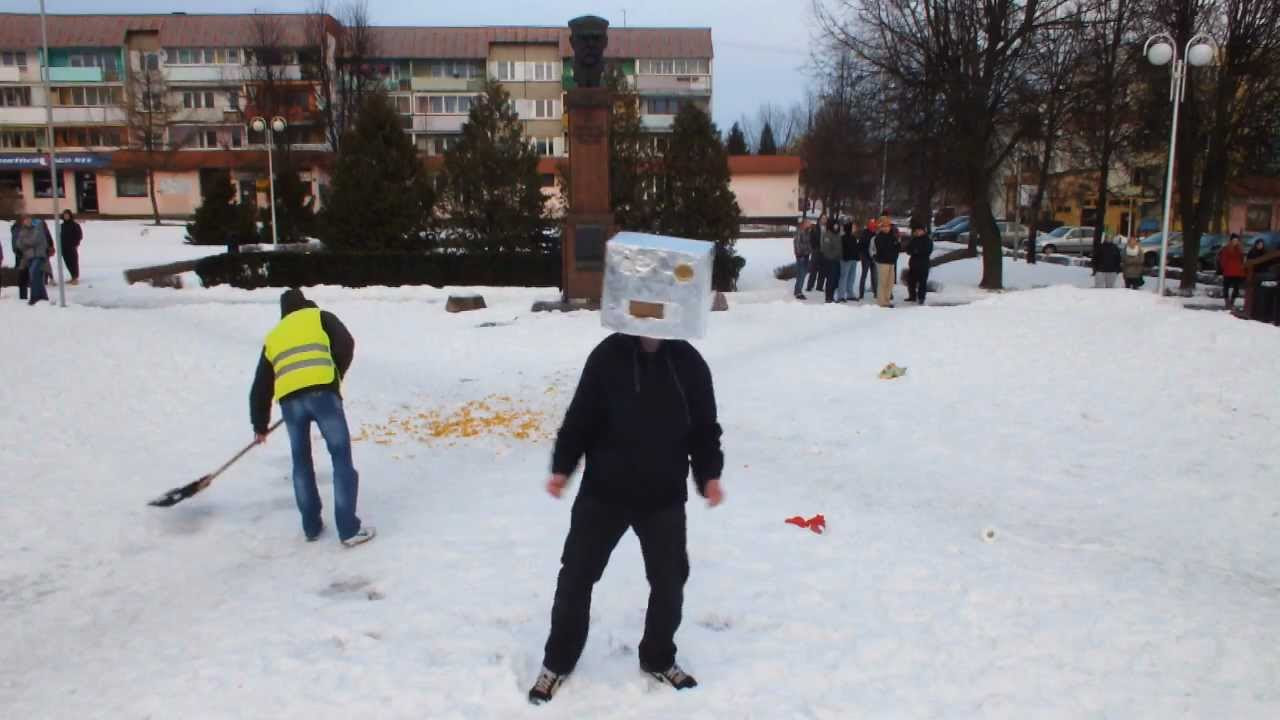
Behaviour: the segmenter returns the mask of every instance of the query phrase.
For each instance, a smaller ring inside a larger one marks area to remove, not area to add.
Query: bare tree
[[[1034,131],[1034,112],[1028,113],[1026,101],[1033,95],[1025,77],[1025,66],[1038,35],[1055,19],[1067,0],[831,0],[831,5],[815,0],[815,13],[828,36],[909,93],[934,98],[946,121],[946,144],[970,204],[973,228],[983,244],[983,288],[998,289],[1002,286],[1002,252],[991,204],[991,197],[997,174],[1021,142]]]
[[[155,171],[167,164],[173,151],[188,141],[189,135],[183,136],[173,131],[175,122],[184,108],[172,94],[155,54],[139,53],[131,57],[126,106],[127,143],[130,148],[141,153],[146,174],[154,224],[160,225],[155,176]]]
[[[375,38],[370,25],[370,15],[367,0],[348,0],[339,7],[340,24],[335,24],[330,0],[314,0],[307,19],[307,58],[317,82],[319,114],[323,122],[329,144],[336,152],[346,131],[353,126],[355,116],[369,94],[377,90],[380,77],[377,66],[370,60],[376,55]]]

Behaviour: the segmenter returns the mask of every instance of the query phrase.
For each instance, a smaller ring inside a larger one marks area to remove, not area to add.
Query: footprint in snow
[[[385,595],[375,588],[370,587],[371,581],[362,577],[354,577],[344,580],[335,580],[328,586],[316,593],[322,597],[334,597],[363,594],[368,601],[384,600]]]
[[[698,625],[714,632],[723,632],[732,628],[732,619],[715,615],[708,615],[697,622]]]

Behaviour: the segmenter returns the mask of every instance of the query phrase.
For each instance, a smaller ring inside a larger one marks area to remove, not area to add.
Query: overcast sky
[[[591,13],[604,17],[617,26],[627,25],[653,27],[688,26],[711,27],[715,54],[713,102],[714,121],[724,130],[743,113],[753,113],[762,102],[773,102],[787,106],[800,98],[808,81],[803,69],[808,57],[811,17],[808,0],[601,0],[595,3],[575,0],[475,0],[467,3],[456,0],[370,0],[372,19],[378,25],[562,25],[575,16]],[[105,12],[168,12],[178,8],[191,12],[305,11],[309,0],[221,0],[214,2],[179,0],[45,0],[48,13]],[[38,12],[38,0],[0,0],[0,10]]]

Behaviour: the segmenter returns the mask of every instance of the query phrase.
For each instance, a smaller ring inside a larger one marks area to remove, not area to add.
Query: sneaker
[[[551,700],[558,689],[567,677],[567,674],[557,674],[543,666],[533,686],[528,693],[529,703],[536,705],[540,705]]]
[[[801,300],[805,300],[807,299],[805,295],[801,293],[797,293],[795,296],[796,299]]]
[[[349,549],[365,543],[373,539],[376,535],[376,531],[374,527],[370,526],[365,526],[351,537],[341,540],[341,544]]]
[[[306,535],[305,540],[309,543],[317,541],[324,531],[326,529],[324,524],[322,523],[318,531],[313,535]]]
[[[664,671],[645,671],[658,681],[668,684],[678,690],[689,689],[697,686],[697,681],[690,675],[682,670],[678,664],[673,663],[671,667]]]

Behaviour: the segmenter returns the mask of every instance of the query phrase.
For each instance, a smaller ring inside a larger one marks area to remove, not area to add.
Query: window
[[[16,107],[31,106],[31,92],[29,87],[4,87],[0,89],[0,106]]]
[[[52,190],[53,184],[51,180],[51,174],[46,171],[33,172],[34,188],[34,195],[38,198],[50,198],[52,195]],[[58,197],[65,197],[66,192],[65,183],[65,178],[59,177],[58,182]]]
[[[396,107],[397,113],[404,115],[410,114],[412,113],[411,104],[411,98],[407,96],[395,96],[394,100]]]
[[[0,192],[8,192],[21,198],[23,191],[20,171],[5,171],[0,173]]]
[[[458,100],[457,96],[445,96],[444,101],[445,114],[458,114]]]
[[[1272,209],[1270,205],[1264,204],[1248,204],[1246,208],[1245,231],[1267,231],[1271,230],[1271,223]]]
[[[649,75],[704,75],[709,74],[709,60],[699,58],[691,59],[686,58],[682,59],[641,59],[638,63],[638,73]]]
[[[22,51],[5,51],[0,54],[0,65],[7,66],[15,66],[21,68],[27,68],[26,52]]]
[[[400,129],[408,131],[413,130],[414,122],[412,115],[399,115],[400,123]]]
[[[689,101],[684,99],[672,97],[653,97],[645,99],[645,110],[646,114],[655,115],[673,115],[677,114],[682,106]]]
[[[149,53],[144,56],[144,65],[146,70],[151,71],[159,70],[160,60],[158,53]]]
[[[183,93],[183,107],[188,109],[215,108],[214,92],[210,91],[190,91]]]
[[[226,64],[240,64],[240,50],[237,48],[227,48],[225,51],[225,60]]]
[[[43,143],[44,134],[33,130],[0,130],[0,148],[14,149],[27,148],[35,148],[40,147]]]
[[[538,155],[543,156],[551,156],[555,154],[554,142],[554,138],[533,138],[531,141]]]
[[[456,136],[444,136],[442,137],[436,137],[432,138],[433,151],[435,155],[442,155],[457,145],[458,139]]]
[[[554,119],[560,117],[559,108],[559,100],[535,100],[533,103],[533,117],[537,119]]]
[[[243,145],[242,129],[238,128],[232,128],[230,132],[230,144],[232,148],[241,148]]]
[[[561,79],[557,64],[546,62],[539,62],[537,63],[532,63],[533,67],[533,79],[536,81],[558,81]]]
[[[115,173],[117,197],[147,197],[147,183],[146,172],[142,170],[117,170]]]
[[[240,98],[240,94],[238,90],[231,90],[227,92],[227,111],[235,111],[239,109]]]
[[[497,63],[497,77],[499,80],[512,81],[516,79],[516,64],[512,61],[502,61]]]
[[[469,96],[458,96],[458,112],[461,114],[469,114],[472,106],[472,98]]]
[[[216,58],[217,56],[213,48],[203,48],[203,62],[206,64],[217,64],[218,62]]]
[[[118,105],[122,100],[122,89],[118,87],[68,87],[51,89],[55,96],[56,104],[67,106],[95,106]]]

